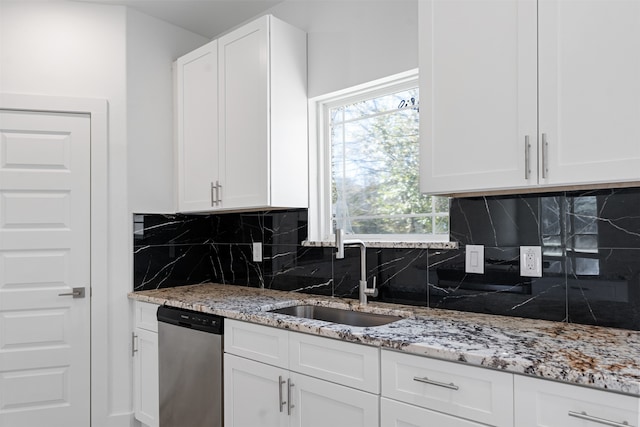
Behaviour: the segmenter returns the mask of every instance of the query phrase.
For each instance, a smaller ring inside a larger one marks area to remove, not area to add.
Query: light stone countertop
[[[131,299],[209,313],[240,320],[364,344],[473,365],[615,391],[640,396],[640,332],[627,330],[508,317],[372,302],[363,310],[357,300],[326,297],[305,294],[218,284],[203,284],[129,293]],[[273,309],[286,307],[299,304],[319,305],[402,316],[402,320],[385,325],[371,328],[356,327],[266,312]]]
[[[381,248],[404,249],[431,249],[440,250],[459,249],[459,242],[439,241],[425,242],[421,241],[366,241],[366,248]],[[302,242],[302,246],[309,247],[336,247],[335,241],[314,241],[306,240]]]

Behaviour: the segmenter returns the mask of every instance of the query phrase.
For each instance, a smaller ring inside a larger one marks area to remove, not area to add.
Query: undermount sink
[[[298,305],[279,309],[271,310],[268,312],[283,314],[298,317],[325,321],[335,323],[359,327],[369,327],[380,326],[403,319],[397,316],[354,311],[351,310],[320,306],[308,305]]]

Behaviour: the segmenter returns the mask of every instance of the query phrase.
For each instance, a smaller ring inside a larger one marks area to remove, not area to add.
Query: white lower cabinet
[[[229,354],[224,354],[224,426],[247,427],[255,426],[268,427],[284,427],[289,425],[289,420],[287,415],[286,382],[288,371],[283,369]]]
[[[381,410],[380,426],[383,427],[485,427],[486,425],[448,415],[389,399],[383,397],[380,402]]]
[[[379,363],[379,350],[376,348],[236,321],[227,319],[225,326],[224,387],[225,427],[281,426],[294,427],[379,427],[379,397],[378,393]],[[285,357],[280,349],[291,348]],[[350,371],[353,365],[353,375],[347,375],[345,367]],[[289,335],[283,342],[282,333]],[[262,362],[265,360],[271,361],[274,365]],[[373,366],[373,370],[365,368]]]
[[[226,319],[224,341],[224,427],[562,427],[640,427],[640,397],[632,396],[473,366],[307,334],[230,319]],[[148,427],[158,427],[158,350],[156,305],[136,301],[133,339],[134,375],[134,402],[135,418]]]
[[[374,427],[379,425],[378,416],[379,396],[308,376],[291,372],[290,377],[291,394],[289,398],[291,406],[291,427]]]
[[[134,329],[132,337],[133,372],[134,379],[133,390],[134,417],[146,426],[151,427],[159,427],[159,396],[158,373],[158,339],[156,313],[158,306],[154,304],[134,301]]]
[[[615,393],[533,378],[519,376],[515,376],[515,425],[519,427],[592,427],[602,426],[625,427],[640,427],[640,418],[639,414],[640,398]]]
[[[381,351],[381,369],[382,397],[392,399],[448,415],[457,419],[448,421],[450,426],[471,426],[476,422],[491,426],[506,427],[513,427],[513,378],[512,374],[404,353],[385,350]],[[428,412],[432,418],[438,416]]]

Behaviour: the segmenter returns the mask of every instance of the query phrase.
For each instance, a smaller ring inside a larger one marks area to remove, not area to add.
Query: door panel
[[[287,403],[284,390],[285,385],[279,383],[280,378],[286,381],[288,374],[286,370],[225,353],[224,358],[224,427],[288,427],[289,421],[286,410]],[[279,396],[286,400],[279,402]]]
[[[58,295],[71,292],[72,287],[83,287],[90,293],[90,119],[88,115],[6,111],[0,112],[0,425],[15,427],[48,426],[89,426],[90,419],[90,299]]]
[[[218,73],[217,42],[213,41],[178,59],[177,65],[178,129],[178,146],[177,150],[178,168],[178,209],[182,212],[210,210],[214,207],[211,186],[219,179],[218,126]]]
[[[545,153],[539,153],[544,159],[544,178],[540,183],[550,185],[637,181],[640,177],[640,81],[637,77],[640,73],[640,2],[624,0],[588,0],[574,1],[540,0],[539,5],[539,71],[540,131],[548,145]]]
[[[219,39],[220,90],[220,128],[221,158],[222,208],[265,206],[269,204],[269,134],[269,34],[268,17],[264,17],[224,36]]]
[[[419,2],[420,26],[420,183],[422,192],[434,194],[526,187],[537,183],[535,174],[525,170],[527,157],[534,172],[537,106],[536,45],[536,2],[531,0],[504,1],[500,0],[466,0],[460,1],[432,0]],[[525,142],[528,138],[532,146],[527,153]]]
[[[342,427],[367,427],[379,425],[379,399],[378,395],[354,389],[319,379],[291,372],[290,376],[291,396],[291,427],[323,427],[327,426]]]

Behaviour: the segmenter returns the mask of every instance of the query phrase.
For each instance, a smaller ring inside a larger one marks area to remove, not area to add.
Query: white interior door
[[[0,426],[20,427],[57,426],[72,427],[90,426],[90,127],[89,115],[0,110]],[[87,298],[77,298],[68,294],[76,287],[86,289]]]

